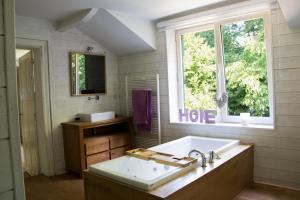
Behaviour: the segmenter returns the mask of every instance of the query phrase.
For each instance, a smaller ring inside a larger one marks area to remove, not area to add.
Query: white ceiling
[[[251,0],[16,0],[16,15],[45,19],[58,22],[62,22],[69,17],[85,9],[96,8],[100,9],[89,22],[79,24],[77,28],[94,39],[98,42],[117,55],[124,55],[139,52],[149,51],[155,49],[155,31],[153,28],[155,22],[182,15],[196,11],[199,12],[213,6],[223,6],[237,3],[241,1],[253,1]],[[300,0],[278,0],[286,19],[291,27],[300,27]]]
[[[142,19],[155,20],[171,15],[181,12],[201,7],[219,2],[228,1],[230,0],[16,0],[16,11],[17,15],[46,19],[51,20],[60,20],[65,17],[77,11],[88,8],[102,8],[122,12],[128,15],[131,15]]]
[[[22,49],[16,49],[16,60],[17,60],[29,52],[30,52],[30,50]]]
[[[130,30],[126,23],[123,23],[120,21],[108,11],[103,9],[99,9],[99,10],[92,19],[85,23],[80,24],[77,28],[82,32],[88,35],[95,40],[112,52],[117,55],[126,55],[141,52],[150,51],[156,49],[146,42],[144,37],[140,37],[133,31],[135,30]]]
[[[295,28],[300,28],[300,0],[278,0],[279,3],[285,17],[287,21],[290,26],[290,27]]]
[[[76,21],[69,27],[75,27],[101,44],[113,53],[117,55],[125,55],[135,53],[155,50],[156,48],[154,21],[183,12],[200,8],[219,3],[225,3],[237,1],[238,0],[16,0],[16,14],[22,16],[51,20],[62,24],[69,24],[75,20],[72,19],[81,19],[78,15],[85,10],[93,8],[98,9],[97,13],[90,18],[87,22]]]

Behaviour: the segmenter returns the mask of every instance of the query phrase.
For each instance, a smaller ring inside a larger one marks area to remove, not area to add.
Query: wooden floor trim
[[[254,181],[253,186],[255,186],[268,189],[281,191],[284,192],[300,192],[300,189],[286,187],[275,185],[263,183],[255,182]]]

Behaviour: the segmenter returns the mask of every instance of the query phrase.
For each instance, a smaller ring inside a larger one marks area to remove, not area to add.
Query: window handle
[[[222,96],[216,96],[216,102],[218,107],[221,108],[228,102],[228,96],[226,92],[224,92],[220,95]]]

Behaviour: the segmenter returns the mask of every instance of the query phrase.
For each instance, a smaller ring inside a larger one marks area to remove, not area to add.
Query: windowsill
[[[275,129],[274,125],[268,124],[248,124],[247,126],[237,123],[229,123],[221,122],[213,124],[200,123],[186,122],[170,122],[170,124],[190,125],[197,125],[211,127],[227,127],[234,128],[251,129],[262,129],[273,130]]]

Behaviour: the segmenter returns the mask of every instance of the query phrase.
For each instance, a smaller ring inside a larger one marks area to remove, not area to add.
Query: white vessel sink
[[[97,122],[107,120],[114,119],[115,117],[115,112],[113,111],[107,111],[109,112],[92,113],[80,113],[77,115],[80,119],[80,121]]]

